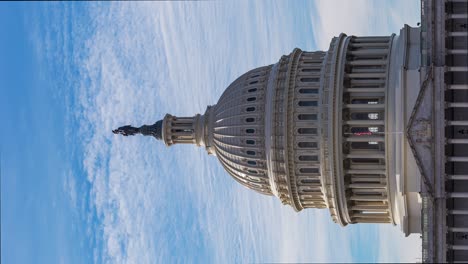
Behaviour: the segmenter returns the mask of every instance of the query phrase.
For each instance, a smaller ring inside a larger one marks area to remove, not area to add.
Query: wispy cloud
[[[339,6],[321,0],[313,10],[306,4],[292,4],[288,2],[242,2],[110,3],[89,5],[91,24],[75,22],[72,42],[83,44],[75,49],[73,60],[79,66],[79,88],[75,91],[79,107],[76,112],[84,155],[83,166],[91,186],[90,203],[97,213],[90,212],[89,221],[98,246],[95,250],[95,260],[111,263],[151,263],[169,260],[190,260],[203,259],[215,262],[347,262],[364,258],[355,252],[366,252],[355,245],[367,246],[372,243],[362,238],[378,240],[375,235],[380,229],[375,226],[355,226],[342,228],[331,222],[328,210],[307,210],[298,214],[272,197],[262,196],[236,184],[220,166],[215,158],[207,156],[203,149],[192,146],[176,146],[169,149],[150,138],[136,137],[116,137],[110,132],[113,128],[128,123],[135,125],[155,122],[167,112],[181,116],[202,113],[207,105],[214,104],[226,86],[242,73],[255,67],[273,63],[297,46],[310,51],[315,44],[322,49],[327,49],[331,37],[343,31],[353,34],[374,34],[373,30],[381,32],[376,24],[375,29],[361,28],[378,19],[375,6],[366,7],[373,2],[341,2]],[[74,199],[76,190],[74,182],[68,180],[67,185]],[[91,35],[83,33],[82,27],[90,27]],[[385,260],[387,256],[384,251],[380,256]],[[387,244],[381,243],[383,252]],[[397,242],[403,239],[391,237]],[[385,235],[391,230],[383,229]]]
[[[389,35],[395,32],[397,35],[405,23],[414,26],[420,21],[419,0],[376,1],[364,0],[355,0],[351,1],[341,0],[318,0],[314,1],[315,7],[311,16],[314,38],[317,42],[317,49],[327,50],[332,37],[337,36],[341,33],[349,35],[365,36],[378,35]]]

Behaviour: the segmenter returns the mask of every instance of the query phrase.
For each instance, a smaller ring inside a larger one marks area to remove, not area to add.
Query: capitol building
[[[332,220],[339,225],[377,223],[398,225],[406,236],[417,232],[423,237],[423,261],[430,262],[468,261],[468,136],[468,82],[467,1],[459,0],[446,1],[422,0],[421,5],[421,26],[416,28],[405,25],[398,34],[383,36],[354,36],[343,34],[333,37],[327,51],[307,51],[296,48],[273,64],[254,69],[240,76],[229,85],[216,103],[207,107],[205,112],[184,117],[168,114],[154,124],[139,127],[123,126],[113,131],[117,134],[129,135],[140,134],[152,136],[170,146],[178,144],[193,144],[206,149],[207,154],[215,156],[229,175],[240,184],[262,195],[273,195],[282,203],[297,211],[316,209],[328,210]]]

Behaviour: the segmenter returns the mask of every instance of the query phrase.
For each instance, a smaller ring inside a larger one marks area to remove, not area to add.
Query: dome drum
[[[333,190],[337,194],[334,202],[337,206],[338,212],[336,220],[343,225],[350,223],[375,221],[392,223],[391,210],[386,176],[385,127],[386,103],[385,99],[388,71],[386,67],[388,63],[391,45],[393,36],[371,38],[347,37],[343,33],[330,48],[329,53],[335,55],[335,60],[326,66],[334,67],[327,71],[330,82],[330,102],[332,114],[328,130],[334,132],[329,143],[332,154],[333,162],[329,163],[332,172],[330,180],[334,186]],[[335,207],[330,213],[337,215]]]

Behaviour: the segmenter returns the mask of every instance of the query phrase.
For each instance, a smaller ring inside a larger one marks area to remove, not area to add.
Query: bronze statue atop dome
[[[130,125],[126,125],[111,131],[115,134],[120,134],[124,136],[132,136],[136,134],[140,133],[139,128],[133,127]]]
[[[132,136],[137,134],[141,134],[147,136],[152,136],[159,140],[163,139],[162,138],[162,120],[159,121],[152,125],[144,125],[138,128],[130,125],[123,126],[111,131],[115,134],[120,134],[124,136]]]

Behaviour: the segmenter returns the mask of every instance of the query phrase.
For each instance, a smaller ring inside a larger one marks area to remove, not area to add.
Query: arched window
[[[317,106],[317,101],[299,101],[299,106],[307,106],[305,107],[313,106]]]
[[[319,173],[319,169],[317,168],[300,168],[299,172],[300,171],[302,173]]]
[[[318,156],[306,155],[301,155],[300,157],[299,155],[299,160],[302,161],[316,161],[318,160]]]
[[[317,128],[299,128],[298,131],[299,134],[317,134]]]
[[[306,68],[304,68],[303,67],[302,72],[320,72],[320,69]]]
[[[313,183],[317,184],[321,182],[320,181],[315,179],[302,179],[301,182],[303,184],[315,184]]]
[[[299,114],[298,117],[299,120],[317,120],[317,115],[315,114]]]
[[[319,82],[319,78],[310,78],[307,77],[299,79],[302,81],[300,82]]]
[[[300,142],[299,141],[298,146],[301,148],[317,148],[317,142]]]
[[[299,90],[299,93],[304,94],[318,94],[318,89],[303,88]]]

